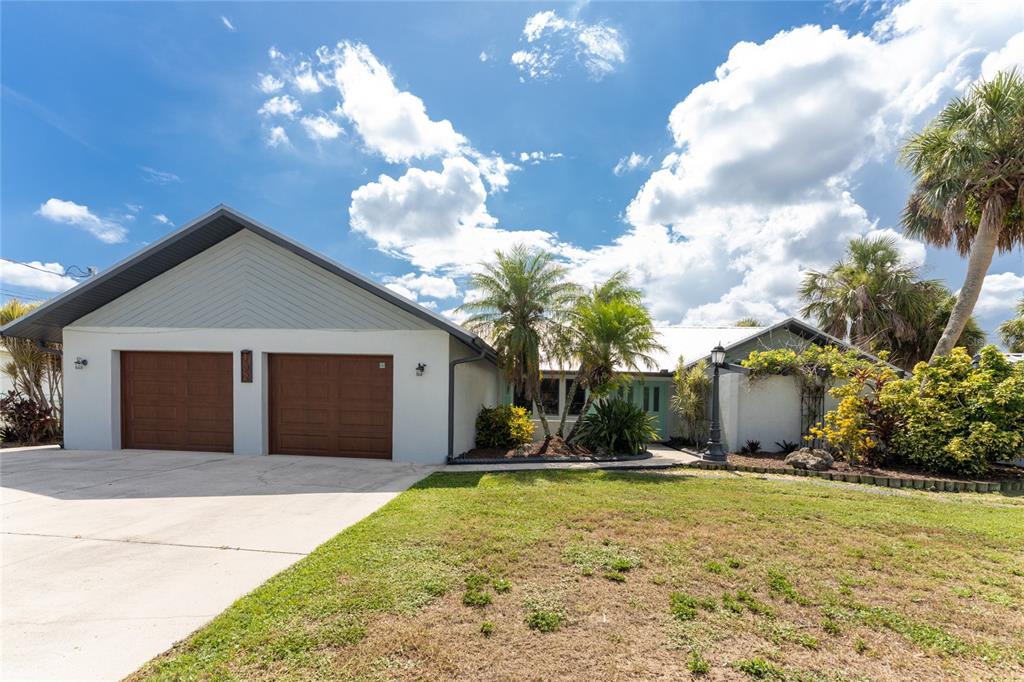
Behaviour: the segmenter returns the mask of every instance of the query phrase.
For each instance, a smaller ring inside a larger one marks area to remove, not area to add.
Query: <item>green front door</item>
[[[666,399],[666,387],[660,383],[647,382],[643,384],[641,389],[642,407],[647,414],[655,417],[656,421],[656,426],[660,439],[666,439],[664,414]]]

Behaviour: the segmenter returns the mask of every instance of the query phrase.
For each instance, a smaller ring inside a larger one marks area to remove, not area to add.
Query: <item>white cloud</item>
[[[487,212],[485,187],[478,166],[463,156],[443,160],[441,171],[426,171],[413,168],[397,179],[385,175],[353,192],[349,211],[352,229],[370,238],[379,248],[428,272],[441,269],[460,274],[470,271],[496,249],[509,247],[518,242],[547,246],[555,244],[553,234],[537,230],[503,230],[496,227],[496,220]]]
[[[262,74],[261,72],[258,84],[259,89],[265,94],[272,94],[281,90],[285,85],[284,81],[270,74]]]
[[[589,24],[577,19],[567,19],[550,10],[536,13],[527,19],[522,35],[530,47],[514,52],[510,62],[519,69],[522,75],[534,79],[545,79],[552,76],[564,57],[570,56],[585,69],[591,78],[598,80],[613,72],[626,61],[626,41],[618,30],[603,24]]]
[[[459,291],[453,278],[445,276],[433,276],[424,274],[408,273],[401,276],[389,276],[384,278],[387,287],[405,297],[415,301],[421,296],[425,296],[442,299],[456,297]]]
[[[101,241],[110,244],[124,242],[128,232],[126,228],[112,220],[101,218],[92,213],[87,206],[55,198],[50,198],[40,206],[36,213],[45,219],[55,222],[72,225],[84,229]]]
[[[173,227],[174,223],[164,214],[154,214],[153,218],[159,223]]]
[[[479,61],[483,62],[485,63],[491,59],[491,56],[485,51],[481,51],[479,54]]]
[[[618,176],[624,175],[626,173],[645,168],[651,164],[652,156],[644,156],[633,151],[627,156],[621,158],[616,164],[613,169],[613,173]]]
[[[299,91],[308,94],[321,92],[321,87],[317,77],[313,74],[311,62],[301,62],[293,74],[293,79],[296,86]]]
[[[280,126],[276,126],[269,129],[266,141],[267,146],[272,147],[276,147],[290,144],[290,140],[284,128]]]
[[[850,238],[867,234],[896,234],[903,255],[917,264],[924,261],[925,247],[873,222],[849,192],[868,162],[883,159],[891,165],[893,152],[909,130],[919,128],[939,105],[978,77],[987,54],[1015,49],[1009,42],[1024,19],[1024,7],[997,3],[975,6],[943,5],[911,0],[882,18],[871,35],[851,35],[839,29],[805,26],[781,32],[763,43],[736,43],[712,80],[695,87],[671,112],[668,127],[677,148],[647,180],[625,211],[629,232],[609,246],[584,255],[582,262],[606,268],[615,263],[628,264],[638,272],[658,318],[696,322],[727,322],[747,314],[775,320],[800,308],[795,291],[806,268],[825,268],[841,256]]]
[[[278,116],[283,116],[293,120],[295,115],[302,110],[301,104],[294,98],[289,95],[279,95],[266,100],[258,111],[259,114],[265,117]]]
[[[220,19],[225,28],[231,32],[235,32],[237,29],[230,20],[230,19],[221,14]]]
[[[981,67],[982,76],[986,79],[992,79],[998,72],[1015,68],[1019,71],[1024,71],[1024,30],[1011,38],[1003,48],[986,56]]]
[[[974,312],[977,316],[992,318],[998,322],[1011,317],[1017,302],[1024,294],[1024,275],[1017,274],[1012,272],[996,273],[986,275]]]
[[[148,182],[163,185],[171,183],[176,183],[181,181],[180,177],[173,173],[159,170],[146,166],[140,166],[139,168],[143,173],[143,179]]]
[[[279,60],[284,58],[284,55],[275,46],[271,46],[268,50],[268,57],[272,60]]]
[[[343,134],[343,129],[333,120],[323,114],[315,116],[307,116],[302,118],[301,122],[306,131],[309,138],[315,141],[334,139]]]
[[[423,100],[409,92],[397,89],[389,71],[364,44],[341,42],[332,51],[321,47],[317,54],[321,62],[333,69],[330,79],[342,94],[341,113],[354,125],[369,150],[383,155],[389,162],[406,162],[438,155],[457,155],[467,143],[466,138],[456,132],[451,122],[447,120],[434,121],[428,116]]]
[[[563,153],[559,152],[548,153],[543,151],[535,151],[531,152],[519,152],[519,161],[522,163],[527,163],[531,165],[537,165],[543,162],[558,159],[565,157]]]
[[[0,283],[10,286],[29,289],[35,291],[57,293],[62,292],[76,285],[77,281],[69,276],[65,275],[65,268],[59,263],[44,263],[37,261],[32,261],[26,264],[0,259]]]

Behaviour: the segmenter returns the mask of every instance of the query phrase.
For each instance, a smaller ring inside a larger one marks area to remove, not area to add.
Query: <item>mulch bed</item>
[[[994,482],[1024,480],[1024,468],[994,464],[986,475],[976,478],[965,478],[927,472],[915,467],[872,467],[856,465],[837,460],[829,471],[859,474],[891,478],[951,481],[979,481]],[[781,453],[767,453],[747,454],[729,453],[728,458],[729,465],[787,469],[791,468],[783,462],[786,455]]]
[[[499,448],[476,448],[460,455],[459,459],[527,459],[539,457],[551,458],[560,457],[589,457],[592,453],[587,449],[579,445],[567,443],[564,439],[554,436],[548,443],[545,449],[543,441],[535,442],[530,444],[509,449]]]

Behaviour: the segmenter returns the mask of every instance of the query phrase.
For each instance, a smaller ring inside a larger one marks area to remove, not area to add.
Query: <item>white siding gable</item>
[[[406,311],[248,230],[243,230],[76,321],[72,327],[119,327],[281,329],[407,330],[435,329],[433,325]]]

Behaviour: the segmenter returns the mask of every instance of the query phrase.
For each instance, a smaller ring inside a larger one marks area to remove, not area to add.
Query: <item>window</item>
[[[585,390],[581,388],[577,392],[569,406],[568,415],[578,416],[581,412],[585,401]],[[570,394],[571,396],[574,382],[573,380],[567,380],[566,387],[566,398],[568,401]]]
[[[557,378],[542,378],[540,386],[540,398],[545,414],[558,414],[559,408],[559,386],[560,380]]]
[[[518,391],[514,391],[513,400],[513,405],[527,409],[528,411],[532,411],[532,402],[525,394]]]
[[[653,390],[654,413],[660,412],[660,387],[655,386]]]
[[[645,386],[643,389],[643,408],[646,413],[650,411],[650,388]]]

